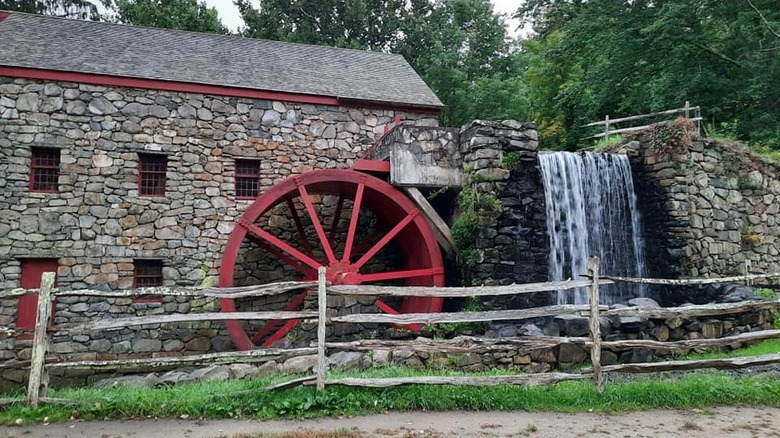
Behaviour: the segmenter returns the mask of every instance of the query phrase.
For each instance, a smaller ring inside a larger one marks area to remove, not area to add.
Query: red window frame
[[[167,156],[159,154],[152,154],[138,153],[138,190],[139,196],[156,197],[164,197],[166,192],[167,172]]]
[[[261,160],[247,159],[235,159],[235,191],[237,199],[254,199],[259,195],[260,189],[260,178]]]
[[[152,259],[144,259],[140,260],[134,260],[134,265],[133,288],[150,287],[163,286],[164,280],[162,272],[163,264],[162,260]],[[156,295],[141,295],[133,298],[133,303],[158,303],[162,302],[162,296]]]
[[[58,180],[59,178],[61,158],[60,157],[61,153],[60,149],[44,147],[31,147],[30,173],[29,188],[30,192],[45,193],[55,193],[59,192]]]

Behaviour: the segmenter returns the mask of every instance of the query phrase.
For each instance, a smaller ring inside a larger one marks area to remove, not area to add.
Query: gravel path
[[[232,437],[240,433],[264,432],[268,433],[293,431],[302,429],[328,431],[347,429],[363,432],[366,438],[420,438],[493,437],[575,438],[582,437],[627,438],[651,437],[734,438],[780,438],[780,409],[772,408],[719,407],[705,410],[659,410],[614,414],[592,413],[569,414],[561,413],[497,412],[411,412],[348,418],[333,418],[298,421],[245,421],[233,420],[203,421],[163,420],[60,423],[61,424],[0,428],[0,436],[17,438],[74,438],[78,437],[117,438],[186,438]]]

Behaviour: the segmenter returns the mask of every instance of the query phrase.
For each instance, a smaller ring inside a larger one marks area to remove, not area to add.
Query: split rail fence
[[[604,120],[591,123],[580,126],[584,128],[603,126],[603,132],[598,134],[583,138],[584,139],[607,138],[611,135],[618,135],[624,133],[637,131],[645,129],[659,123],[656,122],[639,126],[632,126],[620,128],[617,126],[631,122],[635,122],[640,120],[653,119],[663,116],[681,116],[689,119],[694,123],[696,136],[700,135],[702,118],[701,115],[701,108],[698,106],[691,106],[687,100],[684,107],[680,108],[614,119],[610,119],[609,115],[605,116]]]
[[[90,290],[62,291],[54,289],[54,273],[43,273],[41,289],[35,290],[16,289],[0,293],[0,298],[35,293],[39,296],[26,403],[32,406],[55,399],[46,398],[49,381],[49,370],[58,368],[119,369],[131,367],[153,367],[223,363],[257,362],[317,354],[315,374],[282,383],[267,389],[278,389],[301,384],[315,385],[319,391],[328,385],[386,387],[410,384],[465,385],[473,386],[512,385],[536,386],[570,380],[591,380],[597,391],[603,391],[603,374],[617,372],[636,373],[707,368],[726,369],[780,363],[780,354],[724,359],[669,361],[602,366],[600,357],[603,348],[618,351],[643,348],[670,352],[686,352],[692,349],[719,347],[780,338],[780,330],[763,330],[714,339],[702,339],[665,342],[649,340],[602,341],[599,319],[605,316],[636,316],[657,319],[704,317],[780,308],[780,299],[666,308],[635,307],[612,309],[599,305],[600,286],[622,282],[670,285],[697,285],[748,281],[780,277],[780,273],[719,278],[667,280],[600,276],[598,258],[589,259],[587,276],[574,280],[501,286],[448,288],[401,286],[328,286],[325,268],[319,268],[317,282],[290,282],[234,288],[148,288],[120,291],[104,291]],[[80,331],[117,329],[140,325],[223,320],[317,320],[317,347],[286,349],[269,348],[246,351],[204,354],[179,357],[67,362],[46,361],[50,333],[62,330]],[[456,354],[504,351],[549,349],[565,343],[576,343],[590,349],[591,367],[578,373],[553,372],[491,376],[428,376],[389,378],[326,378],[327,350],[358,351],[407,349],[415,351]],[[160,295],[236,298],[276,295],[297,289],[317,287],[317,311],[223,312],[159,315],[96,320],[80,324],[51,325],[52,297],[65,295],[123,297],[143,295]],[[513,321],[565,314],[588,314],[590,337],[545,337],[485,338],[462,336],[447,340],[361,340],[350,342],[327,342],[326,337],[327,324],[357,323],[407,325],[470,322]],[[473,312],[390,314],[355,314],[327,317],[327,295],[462,298],[478,296],[501,296],[577,289],[588,287],[589,305],[557,305],[525,309]]]

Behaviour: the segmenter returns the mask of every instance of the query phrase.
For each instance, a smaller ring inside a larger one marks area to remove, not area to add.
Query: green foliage
[[[521,155],[517,152],[504,152],[502,159],[502,167],[511,171],[521,170],[520,169],[522,165],[521,159]]]
[[[775,291],[771,289],[767,288],[757,288],[755,292],[760,296],[767,299],[777,299],[778,297]],[[776,310],[772,310],[773,321],[775,329],[780,329],[780,311]],[[780,352],[780,341],[775,340],[773,345],[775,346],[776,350],[775,352]],[[769,340],[765,342],[770,342]]]
[[[615,146],[623,142],[622,136],[618,135],[608,135],[610,136],[600,138],[594,146],[594,152],[607,152],[611,150]]]
[[[681,360],[697,360],[714,359],[755,356],[780,353],[780,340],[776,339],[771,339],[738,349],[726,352],[711,352],[688,354],[677,358]],[[777,318],[775,322],[777,323]]]
[[[524,58],[515,53],[512,42],[508,39],[503,17],[494,13],[489,0],[412,0],[263,0],[256,8],[250,0],[236,0],[246,25],[241,34],[251,37],[377,51],[388,51],[403,55],[446,105],[440,121],[444,126],[456,126],[478,119],[512,119],[527,120],[529,116],[528,90],[521,73],[524,68]]]
[[[216,9],[196,0],[117,0],[113,7],[117,13],[116,20],[121,23],[152,27],[222,34],[229,34],[228,29],[221,23]]]
[[[476,238],[484,219],[497,215],[502,211],[503,207],[500,200],[491,193],[479,192],[479,179],[473,179],[464,186],[458,196],[458,215],[453,222],[451,228],[454,241],[461,254],[461,258],[466,266],[473,266],[477,263],[479,255],[474,246]]]
[[[97,7],[92,1],[86,0],[0,0],[0,10],[14,11],[37,14],[52,15],[71,18],[88,19],[96,20],[100,18]],[[102,3],[107,2],[103,0]]]
[[[531,96],[531,113],[539,126],[541,146],[549,148],[572,148],[577,146],[581,125],[604,117],[639,114],[681,107],[686,100],[702,107],[707,117],[717,126],[722,123],[732,124],[736,138],[766,145],[773,149],[780,149],[780,58],[778,50],[780,46],[780,11],[773,0],[732,1],[698,0],[617,2],[609,0],[572,1],[566,0],[527,0],[518,11],[518,17],[533,25],[536,35],[523,43],[528,65],[525,77]]]

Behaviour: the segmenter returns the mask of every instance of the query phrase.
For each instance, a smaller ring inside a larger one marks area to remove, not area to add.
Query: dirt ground
[[[720,407],[703,410],[659,410],[614,414],[592,413],[570,414],[558,413],[498,412],[409,412],[349,418],[332,418],[296,421],[200,420],[162,420],[91,422],[70,422],[47,425],[0,427],[0,436],[26,438],[67,438],[84,437],[107,438],[202,438],[231,437],[236,434],[289,432],[299,430],[336,431],[350,430],[361,432],[361,436],[379,438],[519,437],[550,438],[603,437],[615,438],[714,437],[745,438],[780,437],[780,409],[767,408]]]

